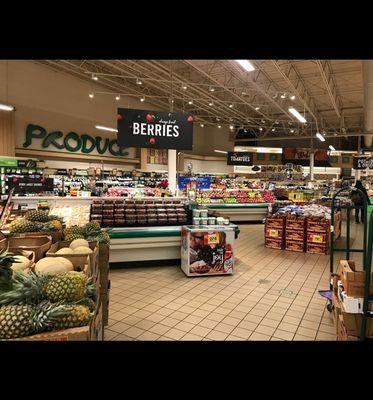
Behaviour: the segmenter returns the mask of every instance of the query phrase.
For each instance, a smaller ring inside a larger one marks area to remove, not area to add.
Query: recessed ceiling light
[[[216,126],[219,128],[221,128],[221,125],[219,124]]]
[[[291,128],[290,133],[294,133],[294,129],[292,129]]]
[[[232,125],[231,124],[229,128],[232,130],[234,129],[234,126]]]
[[[89,92],[89,97],[92,98],[94,98],[94,94],[91,92],[90,94]]]
[[[187,87],[184,83],[182,86],[183,91],[184,90],[188,89],[187,88]]]
[[[261,122],[263,125],[265,122],[265,120],[262,119]]]
[[[274,128],[272,128],[271,131],[273,132],[277,129]]]
[[[255,68],[251,62],[247,60],[235,60],[237,63],[247,71],[250,72],[255,70]]]
[[[142,102],[146,101],[145,100],[145,97],[141,97],[140,100]]]
[[[317,131],[316,136],[320,141],[325,142],[325,139],[323,135],[318,132]]]
[[[256,112],[257,111],[260,110],[260,107],[255,107]]]
[[[277,125],[280,123],[276,120],[275,123]]]
[[[229,108],[233,108],[233,104],[231,104],[233,103],[229,104]]]
[[[215,120],[220,121],[220,118],[218,117],[215,118],[217,119]]]
[[[115,98],[115,100],[119,101],[120,99],[120,95],[117,95]]]
[[[209,106],[213,106],[213,102],[209,102]]]
[[[292,100],[295,100],[296,96],[295,98],[295,95],[294,95],[290,96],[291,101]]]
[[[336,151],[334,147],[335,146],[329,145],[329,149],[332,151]]]

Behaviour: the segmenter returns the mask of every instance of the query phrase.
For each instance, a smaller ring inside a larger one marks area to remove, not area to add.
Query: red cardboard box
[[[298,252],[304,252],[304,243],[303,241],[287,240],[285,242],[285,249],[288,250]]]
[[[270,238],[266,237],[265,240],[265,247],[270,248],[276,249],[280,249],[282,250],[284,246],[283,243],[284,242],[282,238],[278,239],[274,238]]]
[[[307,243],[306,250],[307,253],[316,254],[328,254],[329,250],[329,246],[326,244]]]
[[[304,241],[305,241],[305,234],[304,230],[292,229],[290,229],[286,228],[286,232],[285,234],[286,240]]]

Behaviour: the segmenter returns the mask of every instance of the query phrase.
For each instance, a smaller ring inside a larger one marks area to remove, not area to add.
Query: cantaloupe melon
[[[74,248],[74,254],[92,254],[93,252],[89,247],[81,246]]]
[[[58,254],[73,254],[73,249],[69,247],[64,247],[60,249],[55,253]]]
[[[70,244],[70,248],[74,250],[75,248],[80,247],[85,247],[89,248],[89,242],[84,239],[74,239]]]
[[[13,257],[17,262],[13,263],[11,267],[13,271],[22,271],[26,269],[30,266],[31,262],[31,260],[24,256],[20,255],[17,255]]]
[[[73,264],[68,260],[61,257],[47,257],[38,261],[35,266],[35,272],[42,274],[54,275],[71,271],[74,269]]]

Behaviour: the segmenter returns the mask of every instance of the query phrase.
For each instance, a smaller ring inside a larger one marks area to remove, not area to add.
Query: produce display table
[[[109,232],[111,240],[110,243],[110,263],[120,263],[136,261],[163,260],[175,260],[181,258],[180,250],[181,230],[182,226],[164,226],[162,227],[154,227],[114,228]],[[234,225],[235,237],[236,239],[239,233],[238,227]]]
[[[204,204],[214,215],[219,216],[225,217],[229,218],[231,222],[246,221],[261,221],[267,216],[268,212],[269,203],[247,203],[243,204]]]

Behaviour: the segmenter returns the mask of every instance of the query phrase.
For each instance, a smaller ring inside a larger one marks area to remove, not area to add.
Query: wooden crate
[[[18,237],[9,237],[8,240],[9,251],[13,253],[18,250],[27,250],[35,252],[35,262],[39,261],[40,259],[44,257],[46,253],[50,248],[52,244],[52,240],[51,236],[29,236],[24,238]]]

